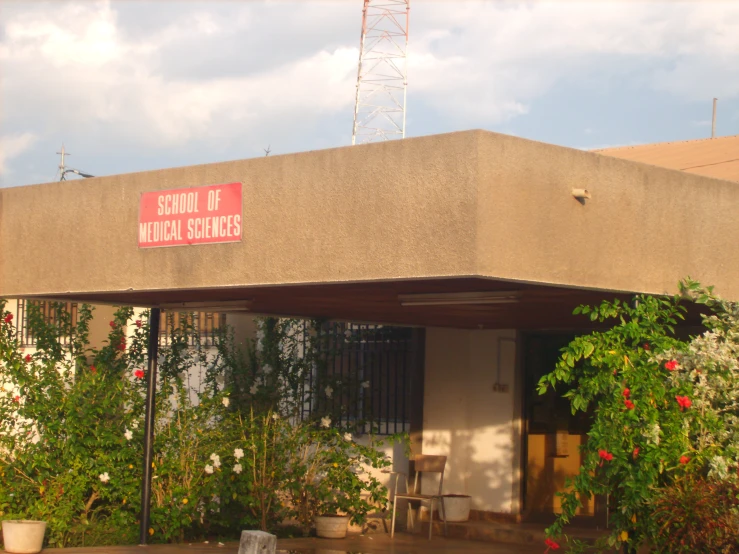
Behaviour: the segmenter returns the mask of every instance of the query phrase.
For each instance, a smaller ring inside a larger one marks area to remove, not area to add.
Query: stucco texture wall
[[[443,494],[470,494],[473,509],[516,515],[520,509],[520,420],[515,399],[520,393],[516,386],[515,372],[516,332],[511,330],[481,330],[477,331],[436,328],[428,328],[426,343],[426,366],[424,392],[423,453],[448,455]],[[500,384],[508,384],[507,392],[494,392],[494,386],[498,380],[498,360],[500,360]],[[439,484],[430,479],[424,482],[424,492],[431,492]]]
[[[375,144],[0,190],[0,296],[78,295],[82,293],[115,292],[121,303],[137,291],[223,289],[305,283],[362,282],[472,276],[603,290],[661,293],[675,291],[679,279],[689,275],[713,286],[724,296],[739,299],[739,230],[734,215],[739,199],[739,188],[733,183],[483,131],[469,131]],[[137,248],[139,198],[142,192],[239,181],[243,183],[243,240],[238,243],[146,249]],[[571,188],[588,188],[593,196],[582,205],[571,196]]]

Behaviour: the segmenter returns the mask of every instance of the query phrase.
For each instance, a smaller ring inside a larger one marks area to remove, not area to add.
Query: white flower
[[[279,414],[275,413],[273,413],[271,417],[272,417],[272,419],[276,421],[277,420],[280,418]]]
[[[234,473],[239,474],[241,473],[243,469],[241,464],[239,463],[238,463],[234,465],[233,470]]]
[[[716,477],[720,479],[726,479],[728,475],[729,468],[726,459],[721,456],[714,456],[710,461],[710,470],[708,474],[709,477]]]
[[[221,464],[219,455],[216,454],[216,453],[212,453],[214,454],[211,454],[210,458],[213,462],[213,466],[216,468],[219,468]]]
[[[352,338],[352,332],[350,329],[346,329],[344,332],[345,337],[348,341],[349,340]]]
[[[193,420],[197,420],[198,419],[196,414],[193,414]]]
[[[329,416],[326,416],[321,418],[321,427],[328,428],[329,428],[331,424],[331,420]]]
[[[133,433],[128,429],[126,429],[124,435],[124,436],[129,442],[133,437]]]
[[[14,387],[11,382],[7,382],[3,384],[3,389],[7,392],[12,392],[14,391]]]
[[[254,383],[250,388],[250,394],[253,395],[257,394],[258,388],[258,384]]]
[[[366,389],[370,388],[370,382],[368,381],[363,381],[361,384],[361,388]]]
[[[325,388],[325,393],[327,397],[328,398],[332,398],[333,390],[333,389],[330,385]]]
[[[238,460],[244,457],[244,453],[242,449],[240,448],[238,448],[234,450],[234,457]]]
[[[213,474],[214,470],[214,469],[210,464],[206,465],[204,469],[207,474]]]
[[[139,426],[139,422],[136,420],[134,420],[131,425],[131,426],[133,429],[137,429]]]
[[[108,483],[110,479],[109,474],[106,472],[99,475],[99,477],[100,481],[104,483]]]
[[[348,433],[348,432],[343,435],[344,440],[351,442],[352,441],[352,437],[351,433]]]
[[[224,407],[228,407],[230,403],[230,401],[228,397],[224,397],[222,400]]]
[[[269,375],[273,370],[273,369],[270,365],[266,364],[262,367],[262,371],[265,375]]]

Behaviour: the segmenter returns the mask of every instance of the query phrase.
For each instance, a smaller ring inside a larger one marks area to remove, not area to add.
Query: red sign
[[[241,241],[242,236],[242,183],[224,184],[156,191],[143,193],[140,199],[138,234],[138,246],[144,248],[235,242]]]

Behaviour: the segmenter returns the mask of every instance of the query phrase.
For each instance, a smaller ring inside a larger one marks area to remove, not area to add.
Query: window
[[[33,332],[28,325],[28,318],[29,306],[33,305],[38,307],[41,313],[42,318],[45,323],[57,326],[60,324],[60,316],[66,313],[70,315],[70,320],[73,325],[77,323],[79,316],[77,303],[67,303],[24,300],[18,300],[16,319],[18,323],[17,332],[21,347],[32,347],[36,345],[36,338]],[[69,344],[71,337],[68,332],[61,335],[59,339],[62,344]]]
[[[333,413],[342,412],[341,425],[354,421],[371,421],[375,426],[375,432],[379,434],[391,434],[410,430],[410,404],[412,367],[416,345],[412,339],[412,328],[350,323],[327,323],[319,329],[317,344],[325,358],[325,376],[318,373],[310,375],[306,384],[306,396],[313,390],[312,400],[304,403],[304,417],[310,416],[313,411],[328,410]],[[346,386],[336,387],[342,391],[327,398],[322,392],[326,386],[339,382]]]
[[[226,314],[213,312],[162,312],[160,318],[159,345],[171,345],[173,333],[176,329],[193,330],[188,336],[188,343],[193,347],[196,343],[197,336],[201,345],[207,347],[214,346],[216,337],[220,331],[224,330],[226,325]]]

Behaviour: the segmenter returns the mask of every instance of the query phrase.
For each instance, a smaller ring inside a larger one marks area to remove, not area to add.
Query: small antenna
[[[717,102],[718,98],[714,98],[713,101],[713,108],[712,125],[712,129],[711,138],[715,138],[716,132],[716,124]]]
[[[267,145],[269,146],[265,149],[263,149],[265,153],[265,156],[269,156],[269,155],[271,152],[271,145]]]
[[[66,168],[65,163],[65,156],[72,155],[65,151],[64,143],[62,144],[61,151],[56,153],[57,154],[61,155],[60,165],[59,166],[59,170],[60,180],[64,180],[65,172]]]
[[[78,175],[84,178],[91,178],[95,176],[83,172],[77,169],[71,168],[66,167],[65,162],[65,156],[72,155],[66,151],[63,143],[61,151],[56,153],[62,156],[61,157],[59,168],[59,181],[65,181],[67,173],[73,173]]]

